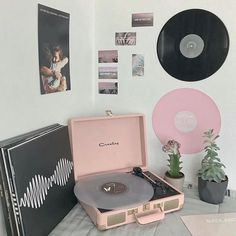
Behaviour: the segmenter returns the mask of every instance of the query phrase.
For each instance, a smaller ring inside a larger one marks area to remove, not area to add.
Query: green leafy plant
[[[180,157],[181,157],[179,149],[180,148],[180,144],[177,141],[173,140],[169,140],[162,148],[163,151],[168,154],[169,158],[168,160],[169,164],[168,163],[169,170],[167,171],[170,177],[174,178],[178,178],[182,176],[184,175],[181,172],[182,166],[181,168],[182,161],[180,161]]]
[[[205,153],[206,153],[201,163],[201,168],[198,172],[198,176],[205,180],[212,182],[216,182],[219,183],[227,179],[224,171],[223,168],[225,168],[225,165],[221,163],[221,161],[219,157],[218,156],[218,150],[220,150],[216,143],[216,139],[220,136],[215,134],[213,129],[209,129],[208,131],[204,132],[203,138],[204,137],[205,138],[204,143],[206,144],[204,148]]]

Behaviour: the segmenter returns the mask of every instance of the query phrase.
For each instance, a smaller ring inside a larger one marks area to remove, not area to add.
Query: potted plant
[[[181,191],[183,190],[184,178],[185,177],[183,173],[181,172],[182,166],[181,168],[182,161],[180,161],[181,154],[180,153],[179,148],[180,150],[180,145],[177,141],[173,140],[169,140],[162,148],[163,151],[168,154],[169,158],[168,160],[168,164],[169,170],[166,171],[164,178],[165,180],[177,189]]]
[[[220,159],[218,156],[218,150],[220,150],[216,143],[216,139],[220,136],[215,134],[214,135],[214,131],[215,130],[211,129],[203,133],[205,134],[202,136],[205,138],[204,143],[206,144],[204,148],[205,152],[205,155],[201,163],[201,167],[198,172],[198,187],[199,195],[200,199],[206,202],[214,204],[218,204],[223,202],[224,197],[228,184],[228,178],[225,173],[223,169],[226,165],[222,164]]]

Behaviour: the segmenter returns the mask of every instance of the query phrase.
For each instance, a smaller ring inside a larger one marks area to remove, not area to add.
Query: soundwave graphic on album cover
[[[39,208],[42,206],[45,200],[49,190],[55,184],[62,187],[66,185],[69,179],[72,172],[73,166],[73,162],[69,161],[66,159],[60,159],[57,164],[52,176],[48,178],[44,176],[39,175],[35,175],[29,183],[25,193],[23,195],[19,202],[20,207]]]

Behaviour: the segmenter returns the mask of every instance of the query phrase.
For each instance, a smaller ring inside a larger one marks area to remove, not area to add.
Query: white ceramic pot
[[[181,177],[175,178],[170,177],[168,173],[169,172],[166,172],[164,178],[165,182],[166,180],[167,182],[178,190],[182,192],[183,190],[184,181],[185,177],[183,173],[181,171]]]

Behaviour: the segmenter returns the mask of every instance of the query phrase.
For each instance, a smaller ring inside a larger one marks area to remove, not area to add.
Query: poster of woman
[[[55,9],[50,8],[46,6],[39,4],[38,7],[38,40],[39,60],[39,64],[40,84],[41,94],[46,94],[65,91],[71,89],[70,83],[69,56],[69,14]]]

